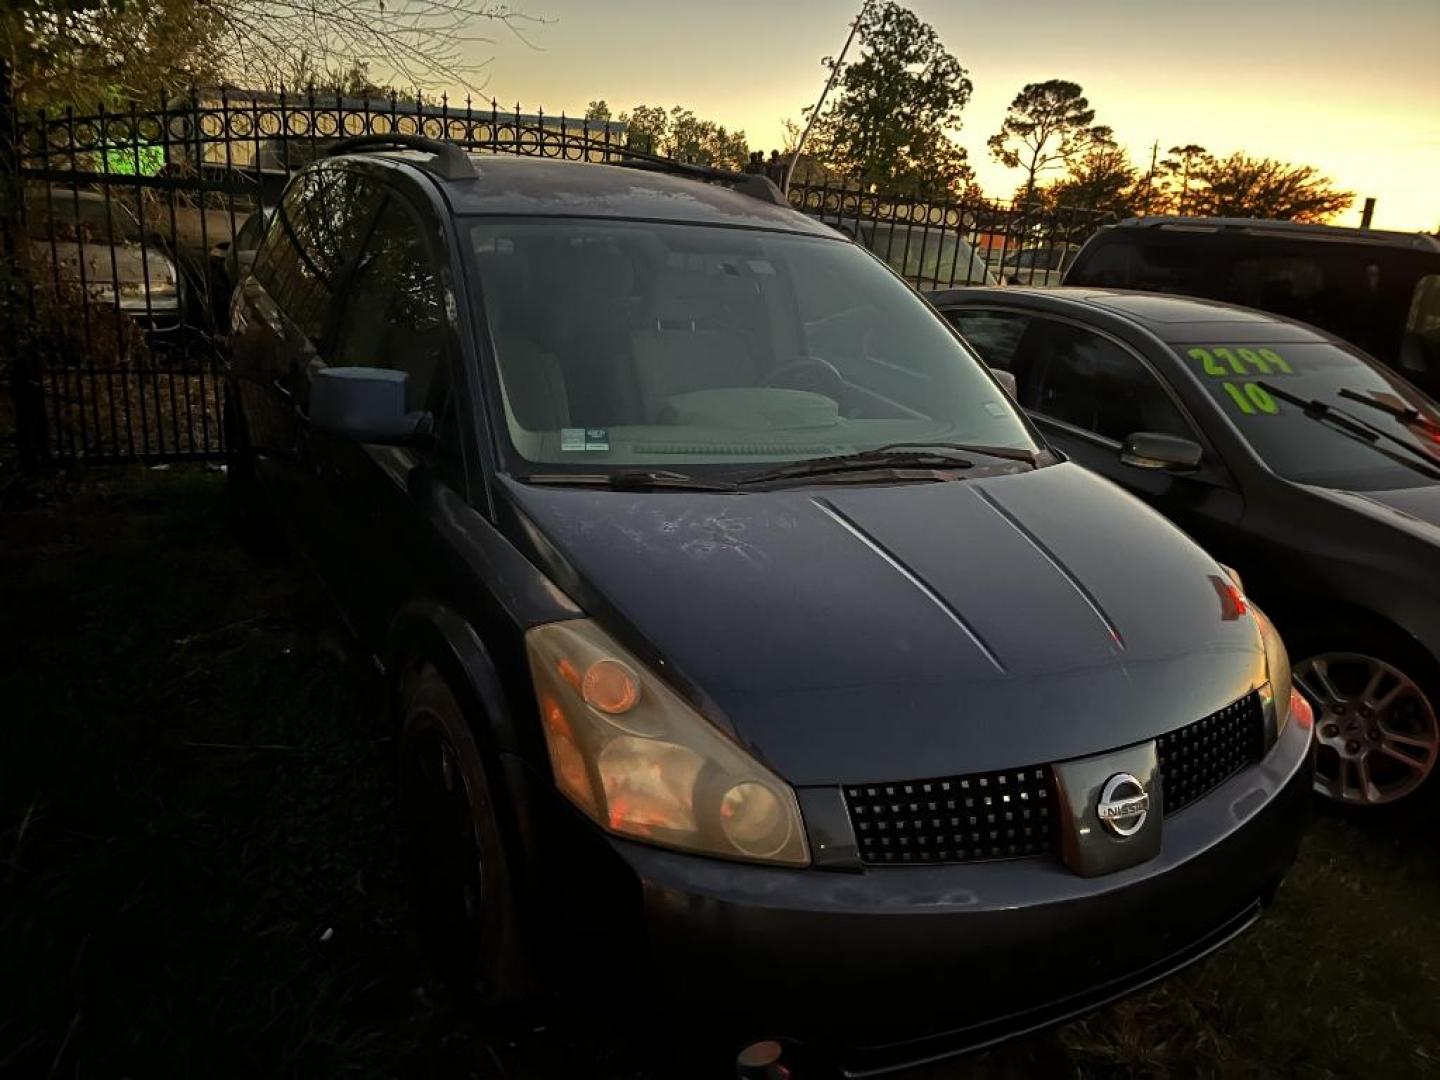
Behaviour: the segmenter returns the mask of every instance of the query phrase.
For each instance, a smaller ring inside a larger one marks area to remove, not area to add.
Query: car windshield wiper
[[[1269,382],[1261,381],[1256,384],[1275,398],[1300,408],[1305,416],[1334,426],[1372,447],[1392,460],[1410,467],[1426,475],[1440,479],[1440,458],[1433,457],[1424,450],[1373,425],[1361,418],[1318,399],[1305,399]],[[1381,445],[1382,441],[1403,449],[1411,456],[1401,456]]]
[[[1349,388],[1341,388],[1338,392],[1339,396],[1371,407],[1387,414],[1407,425],[1419,426],[1433,432],[1440,432],[1440,425],[1413,407],[1395,405]]]
[[[944,479],[943,472],[971,468],[976,464],[967,458],[957,456],[953,451],[946,449],[938,451],[899,450],[869,450],[855,453],[815,458],[741,477],[736,483],[744,485],[758,484],[789,479],[832,476],[846,473],[894,470],[915,471],[913,476],[894,475],[895,479]]]
[[[952,442],[942,442],[906,441],[886,444],[872,452],[879,452],[937,448],[945,450],[979,454],[1028,464],[1033,468],[1039,468],[1039,453],[1021,448]]]
[[[647,490],[664,488],[682,490],[719,491],[734,491],[738,489],[734,483],[701,479],[684,473],[666,470],[621,469],[612,472],[592,473],[533,473],[516,477],[523,483],[564,486],[600,486],[620,490]]]

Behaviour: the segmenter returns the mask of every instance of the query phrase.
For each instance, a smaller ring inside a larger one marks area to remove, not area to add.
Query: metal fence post
[[[8,59],[0,56],[0,323],[0,342],[4,342],[0,363],[8,367],[8,380],[14,406],[19,457],[22,467],[32,468],[39,464],[45,451],[45,420],[43,391],[34,345],[33,295],[26,268],[29,262],[24,223],[24,188],[20,176],[21,151],[18,119],[13,92],[13,71]]]

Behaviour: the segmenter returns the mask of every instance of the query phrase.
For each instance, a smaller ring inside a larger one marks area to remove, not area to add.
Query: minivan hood
[[[1056,761],[1138,742],[1209,714],[1265,680],[1263,646],[1253,618],[1235,614],[1220,567],[1164,519],[1110,483],[1072,464],[955,482],[892,486],[819,485],[754,493],[634,492],[505,484],[523,518],[517,538],[578,603],[663,672],[713,720],[794,785],[833,784],[941,776]]]

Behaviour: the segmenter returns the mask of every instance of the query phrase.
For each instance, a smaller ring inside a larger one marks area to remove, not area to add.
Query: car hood
[[[578,602],[670,678],[703,712],[794,785],[920,778],[1062,760],[1140,741],[1202,717],[1248,692],[1264,679],[1263,645],[1253,618],[1236,612],[1220,567],[1164,519],[1108,482],[1072,464],[1028,472],[944,483],[872,487],[829,485],[742,494],[561,489],[505,483],[520,513],[517,538]]]
[[[1327,494],[1352,507],[1379,519],[1405,528],[1440,545],[1440,484],[1432,484],[1393,490],[1356,492],[1328,490]]]

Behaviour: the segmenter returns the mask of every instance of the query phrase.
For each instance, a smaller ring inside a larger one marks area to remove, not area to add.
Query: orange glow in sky
[[[1008,198],[1019,177],[989,159],[984,140],[998,128],[1008,102],[1024,83],[1062,77],[1082,84],[1100,122],[1111,126],[1143,172],[1152,149],[1197,142],[1220,156],[1236,150],[1314,165],[1358,198],[1338,223],[1357,224],[1364,196],[1377,197],[1376,227],[1440,230],[1440,0],[1186,0],[1030,0],[1024,5],[973,0],[914,0],[910,5],[970,71],[975,90],[958,137],[988,194]],[[824,80],[820,57],[837,53],[860,0],[715,0],[702,4],[669,0],[518,0],[510,6],[553,21],[524,29],[533,49],[500,28],[493,46],[476,46],[476,58],[490,57],[485,90],[506,104],[578,114],[592,98],[605,98],[617,112],[639,103],[689,106],[699,115],[746,131],[753,149],[779,148],[782,121],[814,101]]]

